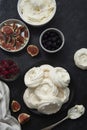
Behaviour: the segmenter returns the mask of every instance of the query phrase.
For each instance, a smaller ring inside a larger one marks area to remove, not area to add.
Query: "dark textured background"
[[[49,23],[42,27],[37,27],[37,28],[27,25],[30,31],[31,37],[29,43],[34,44],[35,44],[39,47],[40,51],[40,53],[37,57],[33,58],[27,54],[26,49],[26,48],[16,54],[8,53],[0,49],[0,60],[6,58],[11,58],[18,63],[21,69],[21,74],[19,78],[15,81],[14,82],[6,83],[8,84],[11,91],[11,101],[14,99],[19,101],[22,106],[22,108],[20,112],[11,114],[17,118],[17,117],[19,113],[24,112],[31,114],[31,118],[29,122],[22,126],[22,130],[39,130],[43,127],[50,124],[60,120],[61,119],[65,116],[68,109],[72,106],[76,104],[83,104],[87,109],[87,71],[84,71],[77,68],[74,63],[73,58],[74,54],[76,50],[84,47],[87,48],[87,0],[56,0],[57,2],[57,11],[55,16],[53,20]],[[54,66],[61,66],[68,70],[70,74],[71,78],[71,85],[70,83],[71,94],[69,102],[64,106],[63,105],[62,111],[54,115],[48,116],[39,115],[35,114],[28,109],[25,105],[22,98],[23,97],[24,89],[25,91],[26,87],[24,84],[23,78],[26,71],[31,67],[41,64],[42,63],[49,63]],[[62,50],[59,52],[55,54],[48,54],[43,51],[40,47],[39,43],[39,39],[40,33],[45,29],[50,27],[55,27],[59,29],[64,33],[66,41],[64,46]],[[17,0],[0,0],[0,23],[7,19],[11,18],[15,18],[20,19],[20,18],[17,11]],[[58,126],[53,129],[55,130],[83,130],[87,130],[87,111],[84,116],[77,120],[68,120]]]

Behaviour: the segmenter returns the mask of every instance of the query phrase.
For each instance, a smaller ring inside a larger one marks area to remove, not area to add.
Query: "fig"
[[[11,38],[10,43],[12,46],[15,46],[15,38]]]
[[[17,29],[14,31],[14,36],[16,37],[21,34],[21,30],[19,28],[15,28]]]
[[[28,38],[28,31],[26,29],[24,32],[24,37],[27,38]]]
[[[21,34],[25,29],[25,27],[23,26],[19,26],[21,27],[16,27],[16,29],[14,31],[14,36],[17,37],[18,35],[22,35]]]
[[[22,43],[20,41],[16,41],[15,43],[16,45],[16,49],[19,49],[20,48]]]
[[[0,42],[4,41],[5,39],[5,38],[4,34],[0,31]]]
[[[18,27],[15,22],[14,22],[12,26],[14,30],[15,31]]]
[[[39,48],[35,45],[29,45],[27,48],[27,50],[28,54],[29,54],[33,57],[37,55],[38,55],[39,51]]]
[[[5,37],[5,42],[8,43],[11,41],[11,37],[8,35],[6,36]]]
[[[3,41],[1,44],[3,48],[7,49],[6,46],[7,45],[6,42]]]
[[[18,29],[22,32],[25,30],[25,27],[21,25]]]
[[[30,117],[30,115],[26,113],[21,113],[20,115],[19,113],[18,120],[20,124],[23,124],[29,121]]]
[[[1,30],[2,30],[3,33],[9,35],[13,34],[13,30],[10,26],[6,25],[4,26],[3,26]]]
[[[18,101],[14,100],[13,99],[11,106],[13,112],[18,112],[21,108],[21,106]]]
[[[22,43],[23,45],[24,41],[24,37],[19,35],[16,39],[18,41]]]

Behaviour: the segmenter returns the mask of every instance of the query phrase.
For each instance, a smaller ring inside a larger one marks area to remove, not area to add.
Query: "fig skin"
[[[29,45],[27,48],[27,50],[28,54],[29,54],[33,57],[38,55],[39,53],[39,48],[35,45]]]
[[[30,115],[26,113],[21,113],[20,115],[19,113],[18,120],[20,124],[23,124],[29,121],[30,119]]]
[[[9,35],[13,34],[13,30],[11,26],[7,25],[6,25],[2,27],[2,32],[8,35]]]
[[[13,112],[18,112],[21,108],[21,106],[18,101],[14,100],[13,100],[11,104],[11,108]]]

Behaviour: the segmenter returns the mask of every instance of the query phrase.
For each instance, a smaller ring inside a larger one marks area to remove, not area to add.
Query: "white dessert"
[[[82,48],[82,49],[77,50],[75,54],[74,53],[74,57],[75,65],[79,68],[85,70],[87,70],[87,49],[86,48]]]
[[[28,87],[32,87],[30,88],[35,87],[36,87],[42,82],[43,78],[44,75],[42,74],[44,74],[42,70],[38,67],[33,67],[35,68],[30,69],[26,74],[24,78],[25,85]]]
[[[37,109],[38,105],[40,101],[40,99],[35,95],[33,91],[28,88],[25,90],[25,92],[23,97],[25,104],[28,106],[26,107]]]
[[[70,82],[70,78],[69,74],[64,68],[60,67],[56,67],[55,69],[50,72],[50,77],[52,81],[53,81],[56,86],[65,87],[67,87]],[[55,77],[55,75],[56,75],[56,76]]]
[[[63,104],[68,101],[70,93],[68,86],[70,82],[70,77],[67,71],[64,69],[60,67],[55,67],[45,64],[46,65],[42,65],[39,67],[34,67],[29,70],[25,75],[24,80],[25,84],[28,88],[25,91],[23,98],[25,103],[28,107],[32,109],[36,109],[40,112],[46,114],[52,114],[58,112]],[[56,80],[59,79],[58,81]]]
[[[21,13],[23,18],[26,22],[34,25],[38,25],[43,24],[50,20],[54,15],[56,11],[56,1],[54,0],[20,0],[19,5],[19,9]]]
[[[39,104],[38,109],[39,112],[49,115],[50,114],[55,113],[60,110],[60,109],[62,105],[61,101],[57,99],[51,99],[50,101],[50,99],[47,101],[43,101],[43,102]]]
[[[56,97],[58,94],[58,90],[56,86],[54,85],[50,79],[44,79],[42,83],[35,89],[35,95],[41,100],[46,100],[50,99],[50,100],[54,98],[52,97]]]
[[[48,78],[50,74],[50,71],[54,69],[55,68],[50,65],[46,64],[45,65],[41,65],[40,68],[44,73],[44,78]]]

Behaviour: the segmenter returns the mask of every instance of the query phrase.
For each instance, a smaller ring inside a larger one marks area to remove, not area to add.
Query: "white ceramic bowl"
[[[3,21],[0,25],[0,29],[6,24],[7,25],[11,24],[16,23],[16,25],[20,26],[18,25],[25,27],[26,32],[27,30],[28,35],[26,39],[24,40],[24,44],[18,49],[14,50],[10,50],[3,47],[1,43],[0,44],[0,48],[4,50],[4,51],[11,52],[17,52],[23,50],[21,49],[25,49],[23,48],[28,44],[30,37],[30,31],[29,31],[27,26],[21,21],[17,19],[10,19]],[[0,42],[1,42],[1,41],[0,40]]]
[[[61,50],[64,45],[65,41],[65,38],[63,34],[59,29],[55,28],[49,28],[45,30],[41,33],[39,40],[40,44],[40,45],[44,51],[45,51],[49,53],[55,53]],[[62,42],[60,46],[60,47],[55,50],[49,50],[44,47],[42,43],[42,39],[44,34],[49,31],[55,31],[59,34],[57,35],[60,35]]]
[[[57,7],[56,2],[56,0],[54,0],[55,6],[55,7],[52,14],[48,17],[49,18],[43,21],[45,22],[40,23],[42,22],[35,23],[37,22],[31,22],[30,20],[26,20],[23,15],[23,14],[20,8],[20,4],[22,0],[18,0],[17,6],[17,10],[19,15],[23,21],[24,21],[28,24],[34,26],[40,26],[45,24],[52,20],[52,19],[54,16],[56,12]],[[28,14],[30,13],[29,11]]]

